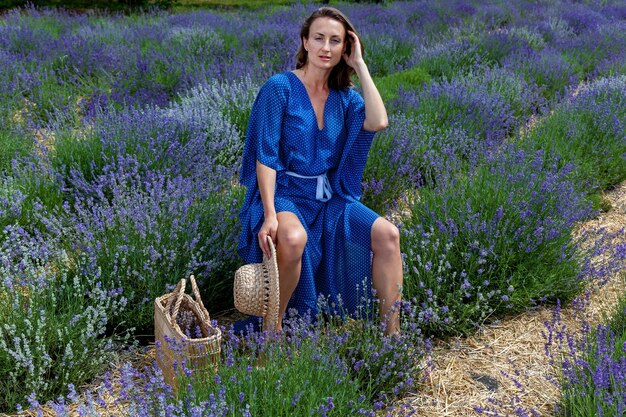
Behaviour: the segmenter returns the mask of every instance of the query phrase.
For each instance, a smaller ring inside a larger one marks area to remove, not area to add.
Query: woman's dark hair
[[[303,38],[308,39],[311,25],[316,19],[326,17],[340,22],[343,26],[346,32],[344,42],[348,42],[346,49],[346,53],[350,54],[350,48],[352,45],[351,38],[347,32],[352,31],[361,39],[353,25],[345,15],[334,7],[321,7],[310,15],[305,21],[302,26],[300,36],[300,45],[296,57],[296,69],[300,69],[306,65],[308,57],[308,52],[304,49]],[[332,69],[328,82],[330,88],[337,89],[345,89],[353,85],[351,78],[355,72],[353,68],[348,65],[342,57],[339,63]],[[361,41],[361,52],[363,55],[364,49]]]

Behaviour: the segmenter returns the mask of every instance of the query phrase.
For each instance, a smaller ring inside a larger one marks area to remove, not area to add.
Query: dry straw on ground
[[[436,342],[430,360],[431,365],[423,386],[409,398],[402,400],[409,403],[416,416],[433,417],[445,417],[482,415],[473,410],[478,406],[493,406],[494,401],[500,404],[512,404],[512,399],[520,399],[517,404],[534,409],[542,416],[552,416],[554,404],[559,401],[560,391],[554,382],[556,373],[545,352],[545,323],[552,319],[553,307],[541,307],[484,327],[476,335]],[[614,311],[619,299],[626,291],[623,271],[614,275],[603,287],[589,289],[589,297],[583,313],[576,305],[564,306],[561,312],[561,320],[571,332],[581,326],[580,314],[585,314],[586,319],[592,324],[599,323]],[[626,243],[626,236],[622,233],[617,233],[626,227],[626,181],[605,195],[605,201],[611,205],[611,210],[583,224],[579,230],[616,234],[616,243]],[[509,415],[506,407],[497,407],[499,415]],[[602,262],[606,260],[601,256],[593,262]]]

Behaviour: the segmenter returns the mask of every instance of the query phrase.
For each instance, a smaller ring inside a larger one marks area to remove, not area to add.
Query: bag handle
[[[178,297],[175,295],[181,291],[184,292],[184,289],[186,285],[186,279],[182,278],[179,282],[172,293],[167,298],[165,308],[166,306],[166,312],[170,312],[172,302],[175,297],[178,301]]]
[[[210,316],[207,310],[202,301],[199,290],[194,275],[190,275],[190,280],[192,285],[192,289],[194,296],[195,300],[197,301],[201,308],[201,311],[204,312],[206,321],[210,322]]]
[[[175,323],[181,303],[182,303],[183,295],[185,293],[186,285],[186,280],[184,277],[179,283],[176,288],[173,294],[177,293],[177,296],[172,295],[169,299],[166,307],[166,311],[169,311],[173,298],[176,297],[176,303],[175,303],[171,318],[172,323]],[[201,299],[198,287],[193,274],[189,276],[192,287],[193,294],[196,302],[201,306],[200,311],[206,317],[200,317],[200,319],[210,322],[210,316]]]

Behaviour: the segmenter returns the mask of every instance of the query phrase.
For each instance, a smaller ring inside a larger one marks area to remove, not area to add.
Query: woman
[[[302,26],[296,69],[271,76],[260,90],[253,106],[247,132],[240,182],[247,187],[247,195],[240,214],[242,225],[238,253],[249,263],[260,262],[263,254],[269,256],[267,234],[276,242],[280,283],[280,319],[276,330],[281,331],[283,316],[288,306],[301,314],[318,312],[318,296],[326,296],[329,305],[341,306],[343,312],[353,315],[370,295],[372,285],[380,302],[380,313],[388,335],[399,330],[398,315],[392,308],[399,299],[402,282],[402,267],[398,228],[359,202],[362,175],[370,145],[375,132],[385,129],[388,123],[385,106],[363,59],[363,47],[354,27],[339,10],[323,6],[313,13]],[[351,77],[355,72],[359,78],[363,97],[351,88]]]

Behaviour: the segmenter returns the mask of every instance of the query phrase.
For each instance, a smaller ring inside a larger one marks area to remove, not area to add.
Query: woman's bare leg
[[[381,320],[385,320],[385,333],[389,335],[399,331],[399,317],[397,309],[393,308],[396,303],[400,301],[400,293],[403,283],[403,272],[400,248],[400,243],[399,232],[397,227],[380,216],[373,224],[371,234],[373,256],[372,271],[372,277],[373,285],[380,303],[380,312]]]
[[[278,224],[277,233],[277,259],[279,272],[280,300],[279,321],[276,330],[279,331],[282,329],[282,318],[285,313],[288,303],[299,281],[301,270],[301,264],[302,256],[307,240],[307,235],[305,230],[298,218],[294,213],[288,212],[279,212],[277,215]]]

